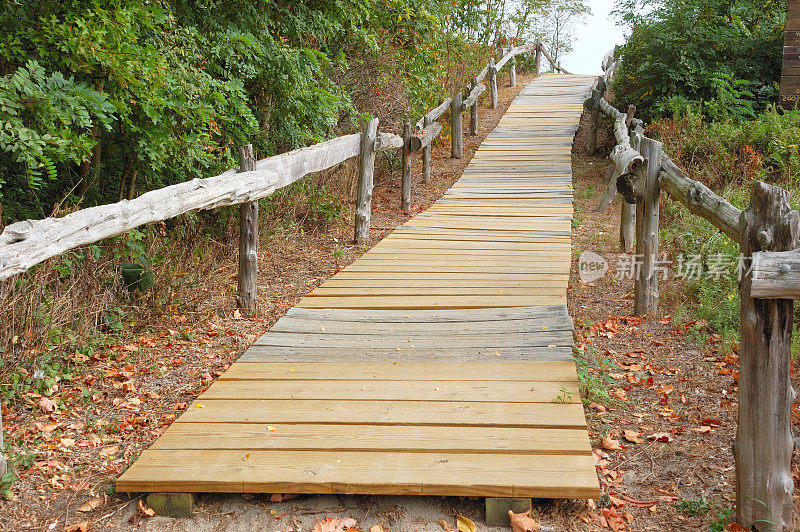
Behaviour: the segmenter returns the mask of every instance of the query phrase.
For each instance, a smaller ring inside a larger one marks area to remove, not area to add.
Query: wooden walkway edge
[[[572,351],[572,323],[565,306],[570,264],[572,206],[571,145],[582,111],[583,102],[595,78],[590,76],[546,75],[527,85],[480,147],[462,176],[438,202],[401,226],[348,267],[302,299],[190,406],[184,414],[117,480],[118,492],[207,492],[376,494],[504,497],[595,498],[601,493],[589,442]]]

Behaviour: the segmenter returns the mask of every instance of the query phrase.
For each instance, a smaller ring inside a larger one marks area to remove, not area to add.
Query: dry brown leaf
[[[605,436],[601,438],[601,447],[606,450],[619,451],[625,450],[628,448],[619,443],[619,441],[614,439],[609,436]]]
[[[103,504],[104,500],[99,498],[95,498],[90,500],[78,509],[78,511],[83,512],[89,512],[93,511],[98,508]]]
[[[623,430],[623,438],[629,442],[639,444],[644,443],[645,440],[642,438],[642,434],[639,432],[631,430]]]
[[[348,517],[342,519],[326,517],[324,520],[317,520],[313,529],[312,532],[344,532],[345,530],[353,528],[356,524],[356,520]]]
[[[39,406],[43,412],[47,413],[52,412],[56,410],[58,406],[56,401],[46,397],[42,397],[39,402]]]
[[[655,441],[665,442],[669,442],[673,441],[673,437],[669,433],[663,432],[657,432],[647,436],[647,439]]]
[[[616,510],[612,508],[602,508],[601,513],[608,523],[607,526],[615,531],[620,531],[626,529],[626,524],[624,520],[620,514]]]
[[[455,529],[450,525],[443,519],[442,519],[438,521],[438,523],[442,528],[444,530],[447,532],[453,532]]]
[[[140,499],[138,502],[138,509],[141,514],[148,517],[154,517],[157,513],[152,509],[145,506],[143,500]]]
[[[118,445],[114,445],[116,446],[109,447],[104,449],[99,452],[99,456],[102,458],[105,458],[116,455],[119,452],[120,448]]]
[[[457,530],[461,532],[477,532],[477,527],[473,521],[457,513],[457,518],[456,522]]]
[[[89,522],[88,520],[80,523],[75,524],[65,527],[64,532],[88,532]]]
[[[589,407],[593,409],[599,413],[603,413],[607,411],[607,407],[604,406],[595,402],[590,402]]]
[[[508,513],[510,520],[510,524],[513,532],[532,532],[540,529],[539,523],[530,517],[530,508],[528,511],[521,513],[515,513],[509,509]]]
[[[618,388],[613,390],[609,393],[610,396],[621,400],[625,400],[627,399],[627,395],[625,391],[625,390]]]
[[[370,532],[385,532],[381,524],[376,524],[378,525],[375,525],[370,528]]]

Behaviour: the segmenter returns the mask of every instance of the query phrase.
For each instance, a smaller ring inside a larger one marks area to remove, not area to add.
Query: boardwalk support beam
[[[356,244],[362,244],[368,241],[371,215],[371,201],[372,197],[375,155],[375,147],[379,118],[374,118],[364,125],[362,136],[356,213],[354,237]]]
[[[800,216],[791,209],[788,191],[756,181],[753,186],[750,206],[740,217],[741,249],[745,274],[740,281],[741,325],[740,371],[738,385],[739,407],[739,424],[734,448],[737,494],[737,522],[749,528],[753,525],[756,530],[789,531],[792,527],[793,493],[794,485],[791,473],[791,464],[794,447],[791,420],[791,410],[795,395],[790,382],[791,344],[793,321],[793,301],[789,299],[756,299],[752,298],[751,255],[764,251],[776,252],[787,251],[800,247]]]
[[[531,509],[532,503],[532,499],[528,498],[506,497],[496,497],[492,498],[488,497],[485,499],[486,517],[486,524],[490,527],[510,527],[510,521],[509,511],[516,513],[523,513]]]
[[[155,511],[156,515],[170,517],[187,518],[192,516],[194,507],[196,500],[196,495],[193,493],[152,493],[147,496],[146,503],[147,507]]]
[[[257,293],[258,257],[258,200],[240,204],[239,245],[239,261],[238,284],[236,299],[238,308],[248,311],[255,310]],[[240,159],[239,172],[248,172],[256,170],[256,160],[253,154],[253,145],[245,145],[240,150]]]

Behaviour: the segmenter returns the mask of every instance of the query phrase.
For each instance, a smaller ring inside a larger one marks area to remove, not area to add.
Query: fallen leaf
[[[115,455],[119,452],[120,448],[119,446],[115,445],[116,446],[109,447],[100,451],[99,456],[102,458],[106,458]]]
[[[593,409],[599,413],[603,413],[607,411],[607,407],[604,406],[594,402],[589,403],[589,407]]]
[[[691,428],[690,431],[698,433],[707,433],[712,431],[714,429],[710,426],[704,425],[705,426],[695,427]]]
[[[513,532],[532,532],[540,529],[539,523],[530,517],[530,509],[523,513],[515,513],[509,509],[508,513],[510,520],[510,524]]]
[[[145,506],[143,500],[139,498],[138,505],[138,509],[141,514],[148,517],[154,517],[157,513],[152,509]]]
[[[463,532],[477,532],[477,527],[473,521],[457,513],[457,520],[456,522],[457,530]]]
[[[673,441],[673,437],[669,433],[663,432],[657,432],[647,436],[647,439],[655,441],[665,442],[669,442]]]
[[[381,524],[376,524],[378,525],[375,525],[370,528],[370,532],[385,532]]]
[[[356,524],[356,520],[348,517],[340,519],[327,517],[323,520],[317,520],[313,529],[312,532],[343,532],[348,529],[353,528]]]
[[[88,532],[89,520],[79,523],[75,524],[65,527],[64,532]]]
[[[614,439],[609,436],[605,436],[601,438],[601,447],[606,450],[619,451],[625,450],[628,448],[622,445],[621,445],[619,441]]]
[[[76,442],[77,441],[71,438],[65,437],[60,439],[59,441],[63,447],[71,447],[75,445]]]
[[[626,528],[626,524],[621,515],[613,508],[601,508],[601,513],[606,520],[608,524],[607,526],[613,530],[618,531],[624,530]]]
[[[442,528],[444,530],[447,532],[451,532],[455,530],[452,526],[447,523],[444,519],[442,519],[438,521],[438,523]]]
[[[93,511],[98,508],[103,504],[103,499],[96,498],[90,500],[78,509],[78,511],[83,512],[89,512]]]
[[[46,397],[42,397],[39,402],[39,405],[42,411],[46,413],[52,412],[56,410],[58,406],[56,401]]]
[[[644,443],[644,439],[641,438],[642,434],[639,432],[631,430],[623,430],[623,437],[626,441],[637,444]]]
[[[625,400],[627,399],[627,395],[625,391],[621,389],[618,388],[613,390],[609,393],[610,396],[621,400]]]

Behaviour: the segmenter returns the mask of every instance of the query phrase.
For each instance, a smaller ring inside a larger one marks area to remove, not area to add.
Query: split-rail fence
[[[759,530],[791,530],[794,483],[791,473],[792,457],[800,439],[794,438],[791,426],[791,409],[796,396],[790,381],[793,316],[793,300],[800,297],[800,218],[790,205],[788,191],[762,182],[753,183],[749,207],[743,212],[701,183],[688,177],[663,151],[662,143],[644,136],[644,123],[633,117],[635,107],[621,113],[604,98],[616,66],[611,56],[585,105],[592,117],[590,151],[596,151],[600,111],[611,119],[616,144],[610,154],[609,184],[598,210],[607,210],[618,192],[623,196],[619,242],[623,251],[634,252],[637,263],[634,272],[634,314],[639,315],[656,315],[659,296],[659,209],[661,192],[684,205],[690,212],[710,222],[740,246],[739,285],[741,308],[738,431],[733,447],[736,473],[736,518],[738,523]]]

